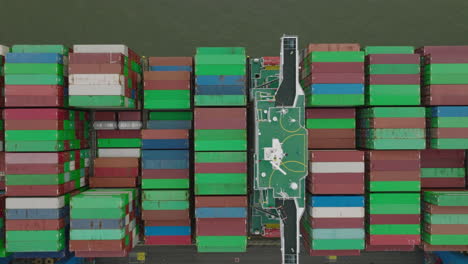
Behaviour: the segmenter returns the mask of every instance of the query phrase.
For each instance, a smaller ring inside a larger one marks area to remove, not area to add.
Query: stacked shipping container
[[[70,75],[69,105],[77,107],[94,108],[134,108],[138,107],[139,99],[139,90],[141,87],[141,76],[142,70],[139,56],[125,45],[74,45],[74,54],[70,55],[69,71]]]
[[[421,188],[464,188],[466,180],[465,155],[465,150],[445,150],[427,149],[421,151]]]
[[[90,180],[90,188],[97,188],[104,187],[123,188],[137,187],[139,184],[139,174],[140,176],[139,164],[141,140],[140,132],[141,124],[141,117],[140,112],[131,112],[127,111],[117,112],[94,112],[94,126],[97,130],[97,137],[98,157],[94,161],[94,173]]]
[[[354,149],[356,141],[356,131],[355,108],[311,108],[306,110],[306,127],[308,130],[308,149]]]
[[[193,57],[151,57],[148,59],[149,65],[149,71],[144,72],[144,109],[191,109],[191,95],[192,77]]]
[[[358,113],[358,147],[366,149],[425,149],[425,109],[422,107],[372,107],[370,108],[360,109]]]
[[[308,48],[303,51],[302,58],[301,85],[305,90],[307,107],[318,106],[358,106],[364,104],[364,52],[359,51],[360,47],[359,44],[309,44]]]
[[[414,54],[414,48],[410,46],[369,46],[364,49],[366,56],[366,105],[374,106],[381,105],[420,105],[420,59],[419,54]]]
[[[246,106],[247,96],[247,81],[246,77],[247,71],[245,48],[237,47],[202,47],[197,49],[195,57],[195,96],[194,100],[196,106]]]
[[[195,106],[219,106],[215,108],[194,108],[195,189],[196,201],[195,206],[197,226],[197,247],[199,252],[246,252],[247,236],[246,224],[247,206],[247,115],[245,107],[232,108],[232,106],[245,106],[248,92],[246,88],[246,57],[244,48],[198,48],[195,60]],[[234,206],[221,205],[229,199],[239,202]],[[229,108],[221,108],[220,106],[230,106]],[[230,226],[236,226],[231,230]]]
[[[67,97],[68,89],[68,59],[69,49],[62,45],[14,45],[10,53],[6,54],[5,73],[5,107],[65,107],[68,103]]]
[[[421,63],[422,70],[421,75],[423,82],[422,95],[423,93],[423,103],[428,106],[437,105],[468,105],[468,46],[425,46],[416,50],[422,57]]]
[[[428,251],[468,251],[468,191],[461,191],[441,192],[429,191],[424,193],[424,203],[423,214],[424,218],[423,229],[423,241],[424,249]]]
[[[74,252],[77,257],[125,257],[137,243],[139,234],[136,208],[139,202],[138,197],[138,192],[134,189],[91,189],[75,196],[71,199],[70,218],[71,225],[70,232],[70,250]]]
[[[435,107],[427,107],[427,126],[429,134],[427,138],[429,147],[435,149],[464,149],[468,148],[468,106],[439,106]]]

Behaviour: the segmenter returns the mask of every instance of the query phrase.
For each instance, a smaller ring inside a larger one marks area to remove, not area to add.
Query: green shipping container
[[[244,173],[195,173],[195,195],[244,195],[247,193],[247,175]]]
[[[420,65],[418,64],[371,64],[367,66],[366,72],[369,74],[419,74],[420,72]]]
[[[244,95],[195,95],[194,97],[194,101],[196,106],[245,106],[247,101],[246,96]]]
[[[200,130],[195,130],[195,136],[194,134],[195,142],[194,147],[196,151],[247,151],[247,135],[246,130],[242,129],[229,129],[223,130],[219,129],[207,130]]]
[[[247,162],[247,157],[246,152],[195,152],[195,163],[236,163]]]
[[[419,224],[381,224],[377,225],[369,225],[369,231],[370,235],[419,235],[421,232],[421,228]]]
[[[144,189],[188,189],[189,187],[189,179],[142,179],[141,188]]]
[[[364,48],[364,51],[366,55],[373,54],[414,54],[414,47],[412,46],[368,46]]]
[[[446,139],[445,138],[439,139],[435,138],[437,139],[431,139],[430,142],[430,147],[434,149],[468,149],[468,139],[466,138],[458,139],[454,138]]]
[[[197,250],[199,252],[246,252],[247,242],[247,236],[197,236],[196,240]]]
[[[421,168],[421,178],[464,178],[466,175],[465,168]]]
[[[246,75],[246,64],[223,64],[209,65],[211,64],[205,65],[207,64],[203,65],[196,64],[195,71],[195,75]]]
[[[359,110],[359,118],[373,118],[371,117],[379,118],[391,118],[389,117],[398,118],[402,118],[406,117],[410,118],[417,117],[426,117],[425,108],[423,107],[374,107],[370,108]]]
[[[143,193],[142,197],[143,201],[187,201],[189,198],[189,192],[185,190],[172,190],[168,191],[164,190],[144,190]]]
[[[143,200],[142,205],[143,210],[185,210],[189,209],[189,201],[144,201]]]
[[[306,95],[306,106],[310,107],[315,106],[360,106],[365,104],[365,98],[364,94],[338,94],[340,95],[334,94],[316,94],[312,95]]]
[[[372,192],[419,192],[421,189],[421,182],[419,181],[373,181],[369,182],[369,190]]]
[[[98,142],[98,148],[140,148],[141,146],[141,139],[139,138],[128,138],[130,139],[114,138],[107,139],[99,138],[97,144]]]
[[[64,85],[64,77],[59,75],[39,74],[15,74],[13,75],[6,75],[5,78],[5,84],[8,85]]]
[[[9,74],[36,74],[57,75],[64,75],[64,67],[62,64],[44,63],[6,63],[4,69],[4,73],[8,75]]]
[[[310,62],[360,62],[364,62],[364,52],[358,51],[316,51],[310,53],[308,59],[309,57]]]
[[[192,112],[150,112],[149,115],[149,119],[152,120],[192,120],[193,116]]]
[[[355,119],[351,118],[352,119],[346,118],[337,118],[331,119],[307,119],[306,122],[306,128],[309,129],[351,129],[356,127],[356,123]]]
[[[147,109],[190,109],[191,106],[190,91],[186,90],[145,90],[144,93],[144,108]]]
[[[58,53],[64,55],[68,55],[69,51],[69,50],[66,46],[62,45],[13,45],[11,49],[12,54],[13,53]]]
[[[424,232],[423,235],[423,240],[427,243],[433,245],[464,245],[464,246],[468,245],[468,235],[437,235],[431,234]]]
[[[207,55],[226,54],[232,54],[245,55],[247,50],[243,47],[198,47],[196,50],[196,54],[199,55],[203,54]]]
[[[365,240],[363,239],[313,239],[310,244],[310,248],[314,250],[363,250],[365,247]]]
[[[49,152],[64,151],[65,149],[64,145],[64,141],[14,141],[10,140],[5,142],[5,150],[9,152]]]

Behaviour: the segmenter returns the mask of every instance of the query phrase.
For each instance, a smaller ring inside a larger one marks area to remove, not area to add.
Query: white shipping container
[[[69,85],[120,85],[124,85],[126,84],[125,77],[124,75],[118,74],[70,74],[69,77]]]
[[[116,121],[94,121],[93,124],[94,129],[99,130],[116,130],[118,127],[118,125]]]
[[[80,44],[78,45],[73,45],[73,49],[74,53],[119,53],[123,54],[128,57],[128,47],[124,45],[118,44],[99,44],[95,45],[91,44]]]
[[[119,129],[126,130],[138,130],[142,128],[142,122],[140,121],[119,121],[118,126]]]
[[[73,85],[69,85],[69,95],[109,95],[124,96],[125,94],[125,85],[121,84],[113,85],[81,85],[71,84]]]
[[[364,173],[365,169],[365,167],[364,162],[310,162],[310,172],[315,173]]]
[[[65,206],[65,196],[60,196],[58,197],[43,197],[13,198],[9,198],[11,197],[6,198],[6,209],[57,209],[61,208]]]
[[[312,217],[321,218],[363,218],[365,210],[364,207],[309,207],[309,213]]]
[[[98,149],[98,157],[125,157],[140,158],[141,154],[141,152],[139,148],[102,148]]]

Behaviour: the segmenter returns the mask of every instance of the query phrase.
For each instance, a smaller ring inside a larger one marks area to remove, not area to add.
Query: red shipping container
[[[420,64],[420,55],[418,54],[371,54],[366,56],[366,61],[370,64]]]
[[[421,178],[421,187],[424,188],[464,188],[465,186],[465,178]]]
[[[66,183],[59,185],[28,185],[6,186],[6,195],[10,197],[19,196],[25,196],[29,197],[38,196],[57,196],[62,195],[71,191],[77,188],[74,181],[70,181]]]
[[[185,235],[187,236],[145,236],[145,244],[148,245],[190,245],[192,244],[192,240],[190,235]]]
[[[454,235],[460,235],[464,234],[464,235],[468,234],[468,224],[432,224],[426,223],[423,225],[425,232],[432,234]]]
[[[355,83],[359,84],[365,82],[364,74],[362,73],[316,73],[310,76],[310,83],[314,84],[318,84],[322,83],[327,84],[335,84],[348,83],[350,84]]]
[[[364,184],[364,173],[309,173],[307,180],[311,181],[314,184],[338,184],[336,183],[345,184]]]
[[[342,151],[338,150],[334,150],[330,151],[309,151],[309,160],[312,162],[364,162],[364,151],[354,150],[346,150]]]
[[[28,174],[56,174],[63,173],[65,172],[65,168],[63,164],[11,164],[7,164],[6,166],[5,173],[9,175]]]
[[[308,45],[308,53],[315,51],[360,51],[360,44],[356,43],[336,43],[338,44],[333,43],[327,44],[329,43],[313,44],[312,43]]]
[[[139,158],[129,158],[113,157],[111,158],[96,158],[94,161],[94,165],[95,167],[104,168],[139,168]]]
[[[183,220],[190,219],[189,212],[188,208],[187,210],[143,210],[142,213],[142,220],[159,221],[164,221]]]
[[[10,152],[5,154],[5,160],[7,164],[62,164],[63,162],[70,161],[70,152],[64,152],[42,153],[14,153]]]
[[[366,83],[370,84],[371,85],[420,85],[420,75],[418,74],[371,74],[373,75],[369,75],[366,79]]]
[[[246,129],[246,122],[247,114],[245,108],[196,108],[194,114],[194,123],[195,129]]]
[[[190,90],[191,86],[191,84],[190,80],[145,80],[144,83],[144,90]]]
[[[395,160],[399,161],[404,160],[415,160],[419,161],[420,159],[420,153],[419,151],[407,150],[376,150],[372,151],[368,151],[367,154],[368,159],[373,160]]]
[[[448,55],[468,54],[468,46],[463,46],[459,45],[461,46],[424,46],[417,49],[416,48],[416,52],[425,55],[431,54],[431,55],[435,54]]]
[[[197,236],[243,236],[247,235],[247,220],[244,218],[196,218],[196,228]]]
[[[196,196],[195,199],[195,206],[196,208],[207,207],[247,207],[247,197],[245,196]]]
[[[419,214],[390,214],[392,215],[384,214],[373,214],[369,215],[369,224],[376,225],[380,225],[399,224],[420,224],[421,219]]]
[[[125,58],[124,54],[118,53],[70,53],[69,56],[69,64],[121,64],[124,62]]]
[[[364,62],[315,62],[311,64],[311,72],[312,74],[321,73],[359,73],[364,74]]]
[[[145,71],[144,74],[144,79],[147,80],[190,80],[191,78],[191,72],[181,71]]]
[[[149,57],[148,60],[149,66],[192,66],[193,64],[193,58],[191,57]]]
[[[122,64],[69,64],[69,73],[72,74],[124,74],[124,67],[126,67]]]
[[[69,246],[71,251],[90,251],[88,250],[97,251],[108,251],[123,250],[126,248],[125,243],[125,239],[121,239],[123,240],[70,240],[70,244]]]
[[[462,63],[468,63],[468,53],[462,54],[440,54],[434,53],[436,54],[432,54],[425,56],[424,57],[424,64],[440,64],[451,63],[455,64]]]
[[[424,251],[468,251],[468,245],[431,245],[423,241],[422,243],[422,247]]]
[[[369,165],[369,169],[373,171],[390,171],[394,170],[403,171],[410,170],[408,171],[419,170],[420,168],[420,164],[419,160],[370,160]]]
[[[372,245],[366,244],[366,248],[365,251],[375,252],[376,251],[404,251],[406,252],[415,250],[415,246],[411,245]]]
[[[313,140],[313,137],[308,143],[308,149],[355,149],[356,142],[356,138],[342,139],[329,139],[323,140],[325,139]]]
[[[89,184],[90,188],[130,188],[137,187],[137,178],[133,177],[126,178],[116,177],[106,177],[102,178],[98,177],[91,177],[89,180]]]
[[[167,220],[153,220],[145,221],[144,224],[146,226],[191,226],[191,222],[190,218],[186,218],[188,219]]]
[[[105,178],[134,178],[138,177],[139,173],[139,168],[100,168],[94,167],[94,177]]]
[[[433,138],[468,138],[468,128],[432,128],[428,131],[430,131],[430,137]]]
[[[121,112],[117,112],[119,121],[141,121],[141,112],[139,111],[119,111]]]
[[[421,171],[419,170],[411,170],[413,171],[405,170],[398,170],[396,171],[367,171],[367,178],[372,181],[420,181],[421,179],[420,174],[421,176]]]
[[[401,245],[419,245],[421,241],[420,239],[420,235],[369,235],[367,242],[368,240],[370,245],[386,246]]]
[[[19,95],[17,96],[5,96],[5,107],[64,107],[64,97],[59,97],[54,95],[50,96],[31,96]]]
[[[195,163],[195,173],[247,173],[247,164],[244,162],[233,163],[235,162],[231,163]]]
[[[3,109],[4,120],[61,120],[68,119],[69,115],[68,110],[49,108],[39,108],[34,110],[30,109]],[[32,113],[35,115],[32,117]]]
[[[7,219],[5,222],[5,227],[7,231],[18,230],[57,230],[61,229],[65,227],[65,219],[61,218],[63,219],[52,219],[30,220],[13,220]]]
[[[421,167],[424,168],[465,168],[465,150],[449,150],[429,149],[421,150]]]
[[[144,139],[188,139],[189,137],[189,130],[185,129],[145,129],[141,130],[141,138]]]
[[[311,109],[306,109],[306,119],[317,119],[328,118],[326,119],[333,118],[355,118],[355,114],[356,112],[354,108],[313,108]]]
[[[5,96],[57,96],[64,97],[64,91],[63,86],[55,85],[5,85]]]
[[[355,133],[356,133],[355,129],[308,129],[308,135],[309,141],[317,141],[311,143],[323,143],[322,141],[337,139],[337,140],[342,139],[350,139],[355,140]]]
[[[336,228],[364,228],[365,224],[363,223],[365,222],[364,218],[317,218],[309,217],[309,220],[311,224],[311,228],[319,229]]]
[[[142,178],[145,179],[188,179],[190,174],[190,170],[188,169],[142,169]]]
[[[97,137],[98,139],[115,138],[119,138],[123,139],[128,138],[126,139],[133,138],[141,138],[140,130],[98,130],[97,133]]]

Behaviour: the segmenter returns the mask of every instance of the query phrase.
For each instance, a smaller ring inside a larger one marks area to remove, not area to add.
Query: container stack
[[[195,106],[245,106],[247,99],[247,64],[245,48],[239,47],[202,47],[196,49],[195,62]]]
[[[10,53],[5,56],[5,107],[66,107],[68,103],[68,59],[69,49],[62,45],[14,45]]]
[[[4,142],[4,130],[5,126],[3,118],[3,111],[0,111],[0,191],[6,190],[5,189],[5,161]]]
[[[59,196],[86,185],[86,178],[88,174],[89,159],[88,140],[89,136],[88,129],[88,116],[86,112],[60,109],[43,108],[39,109],[4,109],[6,133],[6,193],[8,197],[21,196]]]
[[[148,59],[149,67],[149,71],[144,72],[144,109],[191,109],[192,74],[193,62],[193,57],[151,57]]]
[[[423,232],[423,248],[427,251],[468,251],[468,191],[426,191],[424,194],[424,204],[423,213],[424,217]]]
[[[368,211],[367,231],[368,237],[368,243],[367,250],[412,250],[415,245],[419,245],[420,241],[420,177],[420,152],[415,150],[385,150],[383,151],[368,151],[366,154],[366,176],[368,185],[369,199],[367,207]]]
[[[0,231],[1,229],[0,236],[0,258],[4,258],[9,256],[10,254],[6,252],[5,233],[5,216],[6,212],[5,207],[5,202],[6,197],[3,191],[1,191],[0,194]],[[0,46],[1,50],[2,46]]]
[[[69,82],[69,106],[88,108],[137,108],[139,104],[139,93],[141,86],[141,75],[142,71],[140,57],[133,51],[124,45],[73,45],[74,53],[70,57],[69,71],[70,75]]]
[[[143,219],[152,219],[144,221],[145,229],[145,245],[192,245],[191,232],[190,203],[189,200],[190,195],[188,190],[144,190],[142,198]]]
[[[400,151],[396,150],[384,150],[382,151],[368,151],[366,154],[366,172],[368,187],[368,191],[373,192],[419,192],[421,188],[421,168],[420,151],[404,150]]]
[[[314,195],[363,195],[365,190],[364,179],[365,164],[364,161],[364,152],[357,150],[316,150],[312,151],[309,151],[309,174],[306,180],[307,184],[307,191]]]
[[[68,238],[69,224],[68,220],[69,214],[69,204],[70,194],[54,197],[30,197],[14,198],[8,197],[6,200],[6,229],[7,251],[16,253],[19,258],[18,253],[27,252],[55,253],[68,251]]]
[[[465,150],[445,150],[427,149],[421,151],[421,188],[465,188],[465,179],[466,175],[465,162]]]
[[[247,245],[247,196],[197,196],[195,200],[195,210],[197,237],[197,246],[198,252],[245,252]]]
[[[139,166],[140,150],[141,142],[140,129],[142,124],[140,112],[131,111],[113,112],[94,112],[94,126],[97,131],[97,137],[98,157],[94,161],[94,173],[90,180],[90,188],[97,188],[110,187],[113,188],[130,188],[139,186],[139,177],[140,173]]]
[[[143,219],[145,223],[145,245],[184,245],[191,244],[191,220],[189,212],[190,164],[190,141],[192,112],[149,112],[148,129],[143,129],[141,133],[143,155],[142,159],[143,177],[142,183],[143,195]]]
[[[416,50],[423,56],[421,61],[423,86],[422,90],[423,98],[423,103],[428,106],[445,105],[468,105],[468,46],[425,46]]]
[[[5,58],[7,54],[10,50],[10,48],[6,46],[0,45],[0,90],[3,91],[4,91],[5,81],[4,70]],[[1,93],[0,94],[0,106],[4,107],[4,92],[3,92]]]
[[[303,54],[301,77],[301,84],[305,91],[307,107],[318,106],[355,106],[364,105],[364,85],[365,81],[364,74],[364,52],[360,51],[360,44],[310,44]]]
[[[408,46],[369,46],[364,49],[366,56],[366,105],[372,106],[385,105],[389,106],[404,105],[420,105],[420,54],[414,54],[414,47]]]
[[[70,218],[71,227],[70,230],[70,251],[74,251],[76,257],[125,257],[137,243],[139,234],[137,219],[137,214],[138,194],[136,189],[91,189],[75,196],[71,199]]]
[[[146,128],[142,132],[143,143],[142,172],[143,206],[142,217],[145,227],[145,245],[184,245],[191,244],[191,221],[189,205],[190,171],[190,145],[189,137],[192,127],[192,112],[150,112]]]
[[[370,107],[358,111],[358,147],[368,149],[375,149],[386,150],[393,149],[398,150],[413,149],[425,149],[425,109],[422,107]]]
[[[427,127],[429,132],[428,139],[428,147],[435,149],[468,149],[468,106],[440,106],[436,107],[431,107],[427,108],[427,119],[428,117]]]
[[[356,123],[355,108],[311,108],[306,110],[306,127],[308,130],[308,149],[354,149],[356,140]]]
[[[200,226],[205,220],[197,221],[201,218],[217,218],[216,213],[212,216],[204,217],[201,213],[196,213],[197,225],[197,247],[199,252],[246,252],[246,243],[247,237],[245,216],[241,216],[246,212],[247,176],[247,149],[246,108],[195,108],[195,141],[194,145],[195,155],[195,193],[197,201],[225,201],[229,199],[237,199],[243,203],[236,205],[237,209],[227,208],[222,208],[222,218],[234,218],[237,228],[233,234],[223,230],[231,228],[228,221],[211,221],[211,232],[200,232],[207,229]],[[218,210],[212,208],[203,210],[203,207],[226,207],[224,206],[206,206],[196,203],[196,212]],[[240,228],[242,222],[244,227]]]
[[[308,209],[302,219],[301,230],[307,252],[312,256],[318,256],[359,255],[361,250],[365,249],[364,212],[364,196],[316,196],[308,195]]]
[[[420,193],[368,193],[367,212],[368,217],[367,226],[367,242],[366,251],[413,251],[415,246],[420,244]]]

